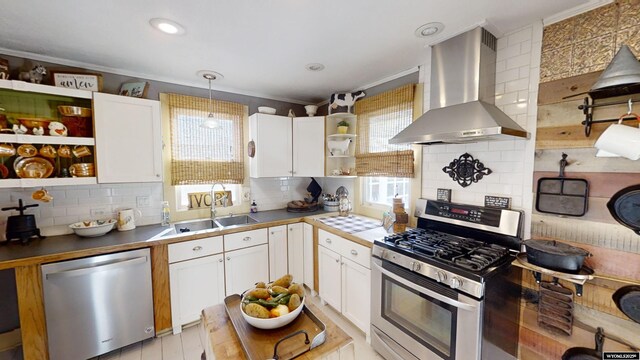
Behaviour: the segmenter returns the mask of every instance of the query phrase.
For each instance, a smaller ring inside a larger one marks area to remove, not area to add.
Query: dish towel
[[[342,231],[349,233],[353,233],[360,232],[372,229],[381,226],[381,222],[379,221],[364,218],[355,216],[342,217],[340,216],[333,216],[317,219],[327,225]]]

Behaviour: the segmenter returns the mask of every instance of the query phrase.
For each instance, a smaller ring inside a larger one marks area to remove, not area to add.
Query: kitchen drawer
[[[340,244],[347,240],[337,235],[333,234],[321,229],[318,229],[318,244],[326,248],[338,253],[340,252]]]
[[[225,251],[229,251],[244,248],[261,244],[266,244],[268,241],[267,228],[254,230],[226,235],[224,235],[224,247]]]
[[[211,255],[223,252],[223,241],[222,236],[218,236],[212,237],[178,243],[168,245],[168,249],[169,263],[173,263],[177,262]]]
[[[367,247],[345,239],[341,237],[340,249],[339,253],[344,257],[353,261],[369,269],[370,269],[371,253],[371,249]]]

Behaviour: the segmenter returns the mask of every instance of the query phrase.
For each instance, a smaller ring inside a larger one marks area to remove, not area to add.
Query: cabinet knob
[[[331,244],[331,239],[328,238],[324,240],[326,241],[326,242],[330,244]]]
[[[223,259],[221,258],[220,257],[219,262],[223,262]],[[228,257],[227,259],[229,259]]]
[[[199,251],[203,249],[202,246],[196,246],[191,250],[195,251]]]
[[[159,178],[160,178],[160,174],[156,174],[156,177]]]
[[[334,260],[337,262],[335,263],[339,263],[339,259]]]
[[[352,250],[350,251],[352,255],[357,256],[358,254],[359,253],[355,250]]]
[[[244,236],[243,241],[250,241],[251,239],[251,237],[245,237]]]
[[[228,256],[227,255],[226,260],[230,261],[228,260],[230,260],[232,259]]]

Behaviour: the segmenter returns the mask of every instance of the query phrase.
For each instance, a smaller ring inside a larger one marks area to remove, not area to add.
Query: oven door
[[[372,262],[372,325],[371,334],[373,347],[388,359],[480,359],[482,302],[463,295],[426,277],[414,273],[389,262],[373,257]]]

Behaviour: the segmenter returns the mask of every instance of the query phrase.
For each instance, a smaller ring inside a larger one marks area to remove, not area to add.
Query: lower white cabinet
[[[369,333],[371,288],[370,279],[371,274],[370,265],[370,249],[323,230],[319,230],[319,239],[324,239],[325,243],[321,241],[318,247],[319,277],[319,294],[322,300],[330,305],[340,312],[355,325],[367,334]]]
[[[313,233],[313,226],[304,222],[303,224],[303,281],[309,288],[313,290],[315,286],[314,271],[314,256]]]
[[[303,227],[303,223],[287,224],[287,235],[288,257],[288,272],[292,275],[295,282],[302,284],[304,283],[304,248]]]
[[[340,265],[341,257],[339,254],[320,246],[318,250],[319,280],[319,294],[321,299],[333,307],[340,312],[342,311],[342,307],[341,264]]]
[[[288,257],[287,234],[287,227],[284,225],[280,226],[272,227],[268,228],[269,258],[269,281],[274,281],[288,273]]]
[[[252,287],[258,282],[265,282],[269,277],[269,251],[267,243],[261,245],[249,247],[227,252],[225,252],[225,269],[226,291],[227,296],[234,294],[242,294],[242,292]]]
[[[222,236],[208,238],[169,245],[169,255],[170,262],[169,266],[170,282],[172,325],[174,334],[180,333],[183,325],[199,320],[201,311],[206,307],[222,303],[225,296],[224,289],[224,263],[222,251]],[[218,254],[210,253],[219,249]]]

